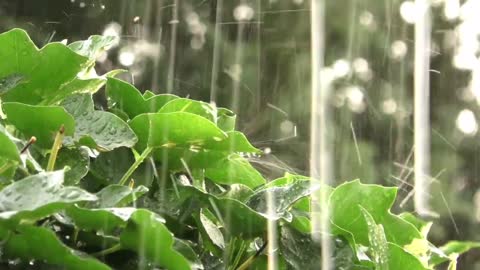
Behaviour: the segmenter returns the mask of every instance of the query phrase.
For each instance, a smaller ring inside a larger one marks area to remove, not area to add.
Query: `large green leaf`
[[[388,241],[401,246],[407,245],[412,243],[414,239],[419,239],[423,237],[418,230],[412,224],[397,216],[390,213],[390,209],[396,197],[396,188],[390,188],[377,185],[366,185],[357,181],[347,182],[337,187],[330,195],[329,202],[332,222],[337,226],[353,234],[356,242],[365,246],[369,246],[368,227],[359,206],[365,208],[371,215],[377,224],[381,224],[384,228],[386,237]],[[336,230],[334,225],[334,233],[339,234],[343,234],[342,230]]]
[[[163,219],[155,214],[147,210],[140,209],[133,214],[128,222],[127,226],[121,234],[120,237],[120,241],[123,248],[137,252],[140,257],[166,269],[173,270],[180,270],[191,269],[189,261],[178,252],[173,249],[174,239],[171,233],[163,223]]]
[[[64,108],[56,106],[44,106],[28,105],[14,102],[2,104],[3,110],[7,116],[7,120],[11,123],[21,132],[27,137],[35,136],[38,139],[36,144],[44,148],[51,148],[56,134],[63,124],[65,131],[65,135],[70,136],[74,134],[75,126],[75,122],[73,118]]]
[[[2,249],[3,256],[14,259],[19,258],[26,260],[38,260],[43,261],[49,264],[64,267],[64,269],[77,270],[82,270],[86,269],[93,270],[111,270],[111,268],[97,260],[89,257],[64,245],[57,237],[54,232],[44,228],[31,225],[22,224],[15,227],[15,231],[8,232],[3,244]]]
[[[141,150],[147,147],[171,147],[180,145],[188,147],[192,145],[199,145],[211,140],[222,140],[226,138],[226,134],[210,121],[200,116],[194,114],[183,112],[176,112],[172,113],[149,113],[139,115],[130,121],[130,127],[134,130],[138,137],[138,142],[136,147]]]
[[[135,135],[128,125],[128,124],[114,114],[107,112],[94,110],[92,98],[90,94],[76,94],[70,96],[61,103],[69,113],[73,115],[76,124],[74,140],[86,145],[92,147],[105,151],[110,151],[119,147],[131,147],[136,144],[137,139]]]
[[[145,113],[155,113],[168,102],[178,98],[177,96],[168,94],[155,95],[150,92],[146,92],[146,95],[142,96],[139,90],[129,83],[113,78],[108,78],[106,89],[108,100],[109,108],[114,108],[122,110],[124,112],[132,119],[138,115]]]
[[[0,191],[0,220],[11,220],[15,225],[15,221],[22,219],[36,220],[45,217],[58,211],[74,203],[84,201],[92,201],[97,199],[96,196],[76,187],[66,187],[62,186],[64,178],[64,171],[46,172],[31,176],[11,184]]]
[[[0,35],[0,60],[0,78],[4,78],[8,76],[17,75],[23,77],[22,82],[8,89],[0,94],[3,101],[8,102],[20,102],[30,104],[48,104],[50,100],[55,99],[58,93],[63,91],[62,89],[65,84],[75,79],[78,73],[82,71],[87,63],[88,58],[78,55],[63,44],[59,43],[50,43],[40,50],[32,42],[25,31],[18,29],[14,29]]]

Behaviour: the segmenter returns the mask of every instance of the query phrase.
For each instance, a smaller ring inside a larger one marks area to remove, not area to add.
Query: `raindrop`
[[[250,20],[253,18],[254,14],[254,10],[249,6],[245,4],[241,4],[234,9],[234,18],[238,21],[243,21]]]

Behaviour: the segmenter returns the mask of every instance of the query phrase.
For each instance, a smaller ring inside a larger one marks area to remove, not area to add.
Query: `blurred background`
[[[213,100],[220,106],[232,108],[239,116],[238,128],[244,132],[254,145],[265,151],[265,156],[251,160],[270,180],[288,171],[309,175],[311,81],[310,1],[303,0],[0,0],[0,32],[17,27],[27,30],[39,48],[51,41],[73,41],[87,39],[91,34],[120,36],[120,43],[98,59],[97,72],[102,74],[114,68],[121,68],[130,71],[121,78],[132,82],[140,89],[161,93],[170,92],[180,96],[209,101]],[[412,193],[413,177],[413,105],[414,23],[416,15],[414,2],[401,0],[326,0],[325,27],[325,66],[322,72],[332,88],[333,127],[334,171],[335,185],[358,178],[365,182],[399,187],[399,196],[394,211],[413,211]],[[431,0],[432,14],[430,83],[431,87],[431,189],[429,194],[430,208],[439,214],[429,235],[433,243],[440,244],[452,239],[479,241],[480,203],[480,149],[477,118],[480,113],[480,0]],[[480,251],[472,251],[460,258],[459,269],[480,269]]]

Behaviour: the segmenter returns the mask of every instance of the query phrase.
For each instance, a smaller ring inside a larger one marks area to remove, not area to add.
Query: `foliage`
[[[213,269],[266,269],[268,256],[276,256],[281,269],[315,269],[321,260],[321,247],[311,236],[310,194],[321,191],[329,195],[324,205],[331,211],[330,227],[334,244],[333,259],[338,269],[430,269],[448,260],[453,268],[459,254],[480,245],[472,242],[451,242],[438,249],[426,239],[429,225],[408,213],[398,215],[390,212],[397,194],[397,188],[363,184],[358,180],[345,183],[335,188],[320,185],[313,179],[287,173],[283,177],[268,182],[248,161],[249,156],[261,154],[240,131],[234,131],[235,118],[229,110],[206,103],[170,95],[142,94],[134,86],[113,77],[116,72],[101,76],[93,75],[93,57],[106,48],[113,38],[96,36],[86,41],[67,45],[52,43],[38,50],[23,30],[15,29],[0,35],[0,58],[9,60],[0,62],[1,99],[4,116],[0,127],[0,153],[2,184],[0,192],[0,232],[1,262],[10,266],[19,264],[27,268],[32,265],[76,269]],[[107,111],[95,109],[92,97],[105,84],[108,103]],[[277,244],[272,255],[268,251],[267,226],[273,226]]]

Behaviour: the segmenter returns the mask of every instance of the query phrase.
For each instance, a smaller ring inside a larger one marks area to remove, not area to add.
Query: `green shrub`
[[[331,233],[334,244],[332,259],[338,269],[430,269],[446,261],[454,269],[457,255],[479,245],[477,243],[451,242],[437,249],[426,238],[431,225],[408,213],[397,215],[389,211],[396,197],[397,188],[363,184],[358,181],[347,182],[335,188],[324,186],[306,177],[286,173],[284,177],[268,182],[248,161],[248,156],[261,154],[241,132],[235,131],[235,116],[233,112],[202,102],[166,94],[142,93],[133,86],[113,77],[122,71],[116,70],[102,76],[95,74],[94,64],[96,56],[116,41],[109,37],[94,36],[87,40],[70,44],[52,43],[38,50],[23,30],[15,29],[0,35],[0,95],[3,114],[0,127],[0,231],[1,263],[7,267],[26,269],[155,269],[266,269],[269,256],[277,256],[279,269],[319,269],[321,246],[312,240],[310,216],[310,194],[320,190],[328,195],[327,205],[331,212]],[[96,110],[92,96],[105,85],[108,110]],[[276,242],[275,254],[268,254],[267,227],[274,228]]]

